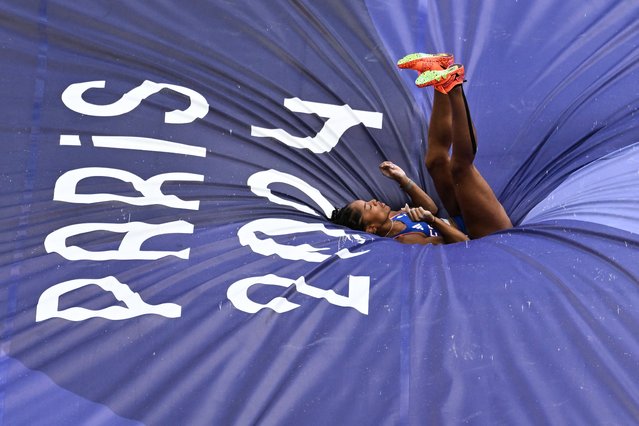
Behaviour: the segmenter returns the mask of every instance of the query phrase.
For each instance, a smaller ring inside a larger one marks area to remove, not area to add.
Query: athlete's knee
[[[454,180],[455,180],[473,172],[474,167],[472,159],[464,158],[457,158],[453,157],[451,161],[450,167],[452,176]]]
[[[440,170],[450,168],[450,159],[446,153],[431,152],[429,151],[426,156],[425,160],[425,164],[427,169],[431,174]]]

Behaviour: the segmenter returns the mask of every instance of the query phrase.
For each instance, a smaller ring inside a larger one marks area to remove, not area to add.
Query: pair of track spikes
[[[415,82],[418,87],[432,86],[437,90],[446,94],[458,85],[464,83],[464,69],[463,65],[455,64],[453,55],[446,53],[429,54],[423,53],[414,53],[405,56],[396,63],[398,67],[404,69],[412,69],[418,71],[419,75]]]

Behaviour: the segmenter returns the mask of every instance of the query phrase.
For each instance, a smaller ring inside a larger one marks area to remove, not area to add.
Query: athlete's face
[[[382,202],[375,199],[367,201],[361,200],[357,200],[351,203],[351,208],[357,210],[361,214],[363,227],[367,232],[376,233],[378,227],[382,225],[388,218],[391,210],[389,206]]]

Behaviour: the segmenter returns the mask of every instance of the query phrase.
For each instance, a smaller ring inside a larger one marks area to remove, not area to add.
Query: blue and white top
[[[426,237],[430,237],[439,236],[438,232],[431,226],[425,222],[415,222],[411,220],[407,213],[400,213],[390,219],[396,221],[402,222],[406,225],[405,229],[393,237],[395,239],[403,235],[410,233],[421,233]]]

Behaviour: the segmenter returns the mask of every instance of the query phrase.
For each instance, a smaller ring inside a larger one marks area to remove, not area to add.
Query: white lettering
[[[331,257],[333,254],[323,254],[318,252],[329,250],[329,248],[318,248],[308,244],[296,245],[285,245],[277,243],[272,238],[261,239],[256,236],[258,232],[271,236],[287,235],[308,232],[320,232],[333,237],[355,239],[361,244],[365,241],[360,235],[348,235],[343,229],[329,229],[320,223],[306,223],[291,219],[275,218],[265,218],[252,221],[241,227],[237,233],[240,243],[244,246],[249,246],[254,252],[267,256],[276,254],[284,259],[293,260],[301,260],[309,262],[321,262]],[[341,258],[347,258],[365,254],[368,250],[357,253],[352,253],[347,250],[341,250],[334,254]]]
[[[186,87],[162,83],[157,83],[147,80],[137,87],[132,89],[115,102],[107,105],[97,105],[85,101],[82,96],[88,89],[105,89],[106,81],[92,81],[72,84],[62,93],[61,98],[64,104],[70,109],[78,113],[99,117],[111,117],[125,114],[135,109],[146,98],[164,89],[169,89],[189,97],[191,105],[185,110],[176,110],[165,113],[165,123],[176,124],[183,124],[190,123],[198,118],[202,118],[208,113],[209,107],[208,103],[202,95],[195,91]]]
[[[189,248],[177,252],[171,251],[146,251],[141,249],[141,245],[151,237],[168,234],[192,234],[194,229],[193,224],[180,220],[161,224],[150,224],[142,222],[117,223],[86,223],[70,225],[56,230],[51,233],[45,238],[44,245],[47,253],[56,252],[66,259],[71,260],[93,260],[97,261],[118,260],[154,260],[168,256],[175,256],[182,259],[189,259]],[[69,237],[95,231],[106,231],[125,234],[117,250],[97,251],[89,251],[76,246],[67,246],[66,242]]]
[[[317,212],[305,205],[283,199],[272,194],[268,186],[273,183],[284,183],[292,186],[298,189],[310,197],[322,210],[326,217],[330,217],[334,207],[317,189],[313,187],[303,180],[293,175],[271,169],[254,173],[248,178],[247,183],[253,193],[266,198],[274,203],[293,207],[300,211],[314,215],[319,216]]]
[[[284,313],[295,309],[301,305],[290,302],[285,298],[281,297],[275,297],[266,304],[260,304],[253,301],[248,297],[248,292],[251,287],[257,284],[276,286],[287,288],[294,284],[294,280],[280,277],[272,274],[263,276],[246,278],[235,282],[227,289],[227,296],[236,308],[248,313],[255,313],[264,308],[268,308],[278,313]]]
[[[204,181],[204,176],[190,173],[167,173],[157,175],[145,180],[130,172],[118,169],[97,167],[88,167],[68,171],[59,177],[55,186],[53,200],[64,202],[86,204],[109,201],[118,201],[137,206],[160,205],[174,208],[194,210],[199,210],[199,200],[185,201],[174,195],[166,195],[162,193],[161,186],[167,181],[177,181],[200,182]],[[141,197],[124,196],[106,193],[82,194],[77,194],[77,186],[80,181],[90,177],[105,177],[117,179],[124,182],[131,183],[135,189],[141,193]]]
[[[291,147],[301,149],[307,149],[316,154],[330,152],[338,143],[343,134],[350,128],[359,124],[372,128],[381,129],[382,125],[383,114],[369,111],[354,110],[348,105],[339,106],[322,103],[303,101],[298,98],[286,98],[283,105],[291,111],[301,113],[314,114],[327,119],[322,128],[314,137],[297,137],[291,135],[283,129],[270,129],[251,126],[251,135],[257,137],[269,137],[274,138]]]
[[[81,321],[91,318],[104,318],[110,320],[122,320],[150,314],[160,315],[169,318],[177,318],[181,316],[181,306],[171,303],[152,305],[145,302],[138,293],[133,292],[127,285],[120,282],[112,276],[99,279],[76,279],[56,284],[43,292],[39,299],[36,310],[36,322],[42,321],[53,318],[59,318],[74,321]],[[59,300],[62,295],[88,285],[96,285],[106,292],[110,292],[119,301],[125,303],[127,307],[119,306],[111,306],[98,310],[93,310],[75,306],[59,311]]]
[[[91,139],[93,146],[100,148],[123,149],[158,152],[201,157],[206,157],[206,148],[200,146],[190,145],[168,141],[160,139],[128,136],[92,136]],[[60,136],[59,144],[63,146],[82,146],[79,135],[72,135],[64,134]]]
[[[295,280],[281,277],[271,274],[263,276],[245,278],[235,282],[227,289],[227,297],[237,309],[253,314],[264,308],[268,308],[278,313],[285,313],[301,306],[293,303],[282,297],[275,297],[266,304],[259,304],[248,297],[248,290],[255,285],[266,285],[277,286],[287,288],[294,284],[298,292],[317,299],[324,299],[336,306],[353,308],[365,315],[368,315],[368,305],[370,289],[370,277],[349,276],[348,296],[339,295],[332,290],[325,290],[307,284],[303,276]]]

